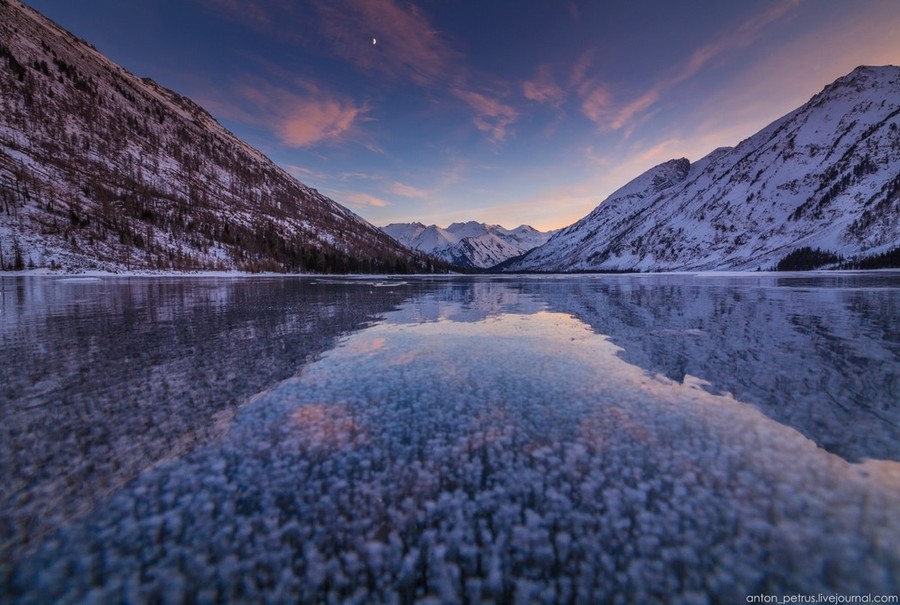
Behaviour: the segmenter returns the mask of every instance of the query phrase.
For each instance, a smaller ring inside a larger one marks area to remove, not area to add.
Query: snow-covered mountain
[[[692,270],[769,268],[794,250],[816,247],[850,259],[880,253],[900,245],[900,67],[860,67],[831,84],[804,105],[732,148],[720,148],[693,164],[684,159],[671,160],[651,169],[611,195],[586,217],[557,233],[544,245],[505,265],[505,270],[571,271],[592,270]]]
[[[547,241],[551,233],[539,231],[527,225],[522,225],[514,229],[506,229],[500,226],[470,221],[463,223],[454,223],[446,228],[441,228],[435,225],[426,226],[421,223],[395,223],[382,227],[383,231],[405,246],[422,252],[458,266],[472,268],[488,268],[513,257],[519,256]]]
[[[258,151],[236,138],[194,102],[147,79],[140,79],[104,57],[91,46],[16,0],[1,0],[0,5],[0,268],[54,267],[122,269],[231,269],[293,271],[362,271],[369,272],[427,270],[431,263],[422,255],[408,250],[350,211],[291,177]]]

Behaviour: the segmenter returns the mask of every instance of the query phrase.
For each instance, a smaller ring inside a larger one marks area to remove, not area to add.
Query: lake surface
[[[897,593],[900,580],[900,272],[812,275],[657,275],[393,278],[110,278],[0,277],[0,600],[18,602],[490,602],[742,602],[754,594]]]

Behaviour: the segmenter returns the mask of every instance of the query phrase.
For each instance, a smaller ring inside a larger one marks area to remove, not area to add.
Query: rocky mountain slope
[[[475,268],[488,268],[508,259],[522,254],[546,242],[551,234],[539,231],[527,225],[522,225],[514,229],[506,229],[498,225],[491,225],[471,221],[464,223],[453,223],[445,229],[434,225],[426,226],[421,223],[396,223],[381,227],[383,231],[405,246],[425,253],[460,267]]]
[[[429,259],[403,248],[378,229],[326,197],[299,182],[221,126],[208,113],[187,98],[127,72],[94,49],[17,0],[0,0],[0,268],[57,267],[75,269],[222,269],[343,272],[401,272],[431,269]]]
[[[612,194],[586,217],[555,235],[548,243],[505,265],[505,270],[570,271],[599,270],[750,270],[770,268],[791,252],[804,248],[820,248],[848,260],[878,254],[900,245],[900,67],[860,67],[831,84],[804,105],[732,148],[718,149],[694,164],[683,158],[658,165]]]

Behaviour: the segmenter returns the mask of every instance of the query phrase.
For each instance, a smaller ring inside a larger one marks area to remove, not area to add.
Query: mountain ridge
[[[488,269],[512,257],[518,256],[545,242],[553,232],[542,232],[524,224],[512,229],[507,229],[499,225],[469,221],[452,223],[444,229],[435,225],[427,226],[420,222],[406,223],[393,223],[380,228],[386,233],[405,246],[419,251],[456,266],[469,269]]]
[[[70,270],[236,270],[291,272],[402,272],[435,270],[434,263],[421,254],[402,247],[354,213],[292,177],[259,151],[235,136],[194,101],[151,80],[135,76],[85,42],[17,0],[0,0],[0,104],[0,269],[42,267]]]
[[[644,271],[747,270],[771,268],[788,253],[804,247],[826,249],[848,258],[882,252],[900,243],[900,163],[900,68],[861,66],[830,84],[804,104],[731,148],[720,148],[688,166],[684,179],[651,193],[645,182],[680,160],[674,160],[655,166],[609,196],[585,217],[565,229],[542,246],[503,266],[508,271],[640,270]]]

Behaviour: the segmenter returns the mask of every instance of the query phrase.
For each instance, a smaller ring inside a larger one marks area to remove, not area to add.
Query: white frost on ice
[[[464,303],[445,304],[433,321],[410,323],[413,304],[387,314],[382,322],[358,332],[244,409],[221,441],[141,477],[91,517],[65,531],[18,571],[30,600],[184,600],[339,602],[705,602],[708,598],[737,603],[748,594],[802,592],[880,593],[896,591],[900,568],[900,464],[881,460],[852,464],[817,447],[815,443],[729,395],[712,395],[691,377],[681,384],[646,372],[621,360],[618,348],[572,316],[539,308],[509,313],[501,303],[488,315],[472,319]]]

